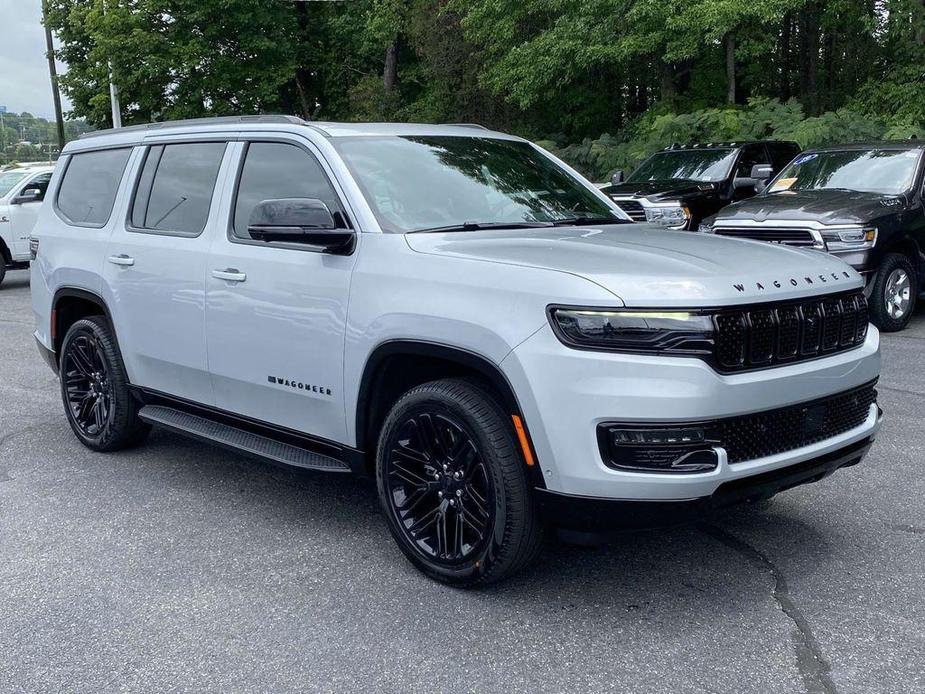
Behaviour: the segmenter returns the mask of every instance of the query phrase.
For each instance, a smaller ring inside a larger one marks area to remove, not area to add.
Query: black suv
[[[655,223],[675,230],[697,230],[702,220],[734,201],[751,197],[761,190],[768,181],[800,152],[800,146],[793,142],[768,141],[764,142],[736,142],[682,146],[674,145],[649,157],[624,181],[622,171],[615,172],[609,185],[602,188],[634,221]]]
[[[910,319],[925,276],[925,205],[923,199],[925,180],[925,142],[913,141],[843,145],[807,151],[797,158],[769,184],[762,194],[750,200],[727,207],[702,226],[702,230],[721,235],[741,237],[824,250],[838,256],[866,276],[872,321],[882,330],[889,332],[903,329]]]

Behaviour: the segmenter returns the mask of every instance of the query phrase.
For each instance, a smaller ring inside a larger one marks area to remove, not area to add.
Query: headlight
[[[697,230],[701,233],[713,233],[713,228],[712,223],[708,222],[701,222]]]
[[[648,222],[672,228],[679,229],[685,227],[690,218],[690,212],[687,207],[678,203],[664,204],[645,206],[646,221]]]
[[[860,250],[872,248],[875,244],[877,239],[877,228],[859,228],[857,229],[826,230],[822,231],[822,236],[826,244],[827,250],[831,251],[848,250]]]
[[[580,348],[631,352],[660,353],[683,355],[708,355],[712,353],[713,343],[713,323],[710,315],[687,311],[651,311],[607,310],[561,307],[552,307],[549,312],[551,323],[559,339],[567,345]]]

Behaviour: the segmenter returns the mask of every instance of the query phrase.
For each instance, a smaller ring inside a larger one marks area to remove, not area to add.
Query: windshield
[[[395,233],[442,229],[464,230],[480,226],[531,225],[541,226],[577,218],[622,221],[615,210],[529,144],[524,142],[470,136],[374,136],[335,138],[334,143],[359,184],[383,231]]]
[[[0,198],[4,197],[12,190],[15,185],[26,177],[27,173],[11,171],[10,172],[0,173]]]
[[[641,164],[626,181],[630,182],[655,181],[682,179],[703,182],[716,182],[725,180],[729,174],[737,150],[723,149],[691,149],[686,150],[673,150],[656,153]]]
[[[796,158],[769,186],[768,193],[778,193],[788,191],[832,189],[844,189],[883,194],[899,194],[911,188],[921,150],[870,149],[858,150],[830,151],[804,154]]]

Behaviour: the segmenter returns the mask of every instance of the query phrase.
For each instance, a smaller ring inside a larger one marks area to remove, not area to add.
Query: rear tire
[[[918,274],[911,260],[905,255],[898,253],[890,253],[884,257],[874,279],[869,303],[872,322],[883,332],[893,332],[902,330],[907,326],[915,309],[919,283]]]
[[[62,399],[69,423],[78,439],[88,448],[102,452],[115,451],[136,445],[145,439],[151,427],[138,418],[139,403],[130,392],[128,379],[111,329],[106,319],[98,315],[76,321],[67,332],[62,344],[60,363],[60,378]]]
[[[538,554],[542,544],[542,527],[537,517],[525,467],[510,420],[492,393],[475,384],[458,378],[425,383],[405,393],[392,408],[381,430],[377,451],[377,484],[380,502],[391,532],[402,551],[417,568],[433,579],[459,587],[470,587],[500,580],[528,565]]]

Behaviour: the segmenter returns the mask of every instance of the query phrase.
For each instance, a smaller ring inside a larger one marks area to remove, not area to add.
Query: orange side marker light
[[[512,415],[512,418],[516,433],[521,446],[525,461],[528,467],[532,467],[536,464],[529,443],[521,418],[517,415]]]

